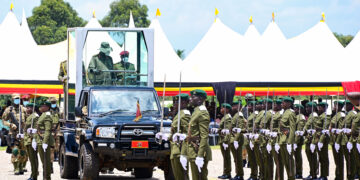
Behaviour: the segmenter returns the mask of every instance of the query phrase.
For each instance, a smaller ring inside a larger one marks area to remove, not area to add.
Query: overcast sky
[[[274,10],[276,16],[275,20],[287,38],[293,37],[305,31],[313,26],[320,20],[322,11],[326,16],[326,22],[332,31],[344,34],[355,35],[360,29],[360,0],[220,0],[140,0],[140,2],[147,5],[149,9],[149,19],[153,19],[157,8],[160,8],[161,13],[160,22],[167,36],[175,49],[185,49],[187,56],[201,39],[214,21],[214,12],[215,6],[220,11],[219,16],[223,22],[237,32],[243,34],[246,30],[249,24],[248,17],[253,16],[254,23],[261,34],[271,20],[271,14]],[[109,4],[115,0],[66,0],[76,9],[80,16],[86,20],[90,19],[92,15],[92,11],[95,10],[98,19],[102,19],[110,9]],[[40,5],[40,0],[0,0],[0,23],[9,11],[10,3],[13,2],[15,7],[14,11],[20,21],[21,20],[22,10],[24,8],[27,16],[30,16],[32,9],[36,6]]]

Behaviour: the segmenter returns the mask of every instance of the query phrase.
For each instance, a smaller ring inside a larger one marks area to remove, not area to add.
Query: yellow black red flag
[[[132,121],[137,122],[142,118],[142,116],[140,108],[139,100],[138,99],[137,104],[136,116],[135,119]]]

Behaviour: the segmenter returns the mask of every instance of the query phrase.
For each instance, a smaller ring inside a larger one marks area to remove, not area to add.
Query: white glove
[[[204,164],[204,158],[200,157],[196,157],[195,162],[195,163],[197,166],[200,173],[201,173],[201,170]]]
[[[210,130],[212,134],[217,134],[218,132],[218,128],[211,128],[211,130]]]
[[[185,140],[186,139],[186,135],[185,134],[175,133],[173,136],[173,142],[178,142],[178,140],[181,142]]]
[[[329,135],[329,130],[322,130],[322,133],[325,134]]]
[[[358,143],[356,143],[356,147],[357,147],[359,154],[360,152],[360,144]]]
[[[310,149],[313,154],[314,152],[316,147],[315,144],[310,144]]]
[[[318,141],[318,145],[317,143],[319,150],[321,150],[323,146],[323,143],[319,142]]]
[[[272,147],[270,144],[267,144],[266,148],[269,154],[271,153]]]
[[[241,128],[234,128],[232,131],[235,133],[241,133]]]
[[[187,158],[185,156],[181,155],[180,156],[180,162],[184,170],[187,170]]]
[[[249,144],[251,150],[253,150],[254,146],[254,145],[251,140]]]
[[[254,137],[255,141],[256,140],[259,138],[259,134],[255,134]]]
[[[294,144],[293,147],[293,148],[295,152],[297,148],[297,144]]]
[[[223,134],[227,134],[226,135],[230,134],[230,133],[229,129],[222,129],[221,133]]]
[[[351,129],[347,128],[343,128],[343,132],[347,134],[351,133]]]
[[[31,128],[28,128],[27,131],[28,134],[31,134],[32,130]]]
[[[156,135],[156,139],[161,139],[165,141],[167,141],[169,139],[169,135],[166,133],[158,132]]]
[[[253,139],[254,135],[254,134],[251,133],[249,136],[250,139]]]
[[[265,132],[265,136],[266,134],[267,136],[271,134],[270,130],[266,130]]]
[[[340,144],[336,143],[335,144],[334,146],[337,153],[338,153],[340,148]]]
[[[343,130],[341,129],[336,129],[336,134],[340,134]]]
[[[228,144],[222,143],[222,145],[225,151],[228,147]]]
[[[275,148],[276,153],[279,154],[280,147],[278,143],[276,143],[274,148]]]
[[[33,128],[31,133],[34,134],[38,133],[37,132],[37,129],[35,129]]]
[[[35,139],[33,139],[32,142],[32,147],[34,150],[35,152],[37,149],[37,143]]]
[[[333,128],[332,130],[331,128],[331,133],[336,133],[337,129]]]
[[[313,134],[317,131],[313,129],[309,129],[308,132],[309,134]]]
[[[277,132],[271,132],[270,136],[271,134],[271,137],[276,138],[277,136]]]
[[[350,153],[353,147],[353,144],[350,142],[347,143],[347,148],[349,152]]]
[[[235,149],[237,150],[239,146],[238,141],[234,141],[233,144]]]
[[[45,153],[48,146],[48,144],[42,144],[42,147],[44,151]]]
[[[24,138],[24,134],[17,134],[17,138],[23,139]]]
[[[287,150],[289,154],[290,155],[291,155],[292,149],[292,145],[291,144],[287,144]]]

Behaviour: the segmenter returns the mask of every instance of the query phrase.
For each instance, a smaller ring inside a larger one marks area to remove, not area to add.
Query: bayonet
[[[163,94],[162,103],[162,111],[161,118],[160,131],[162,135],[163,132],[163,128],[164,112],[165,108],[164,105],[165,97],[166,81],[166,74],[164,74],[164,79],[163,88],[163,92],[162,96]],[[160,138],[159,143],[162,144],[162,138]]]

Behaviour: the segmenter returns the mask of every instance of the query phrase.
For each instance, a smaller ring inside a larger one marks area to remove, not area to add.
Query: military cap
[[[120,54],[120,56],[126,56],[124,55],[128,56],[129,54],[129,52],[127,51],[122,51]]]
[[[295,104],[294,107],[297,108],[304,109],[304,106],[300,104]]]
[[[248,99],[253,99],[253,95],[251,93],[247,93],[245,96],[245,99],[250,100]]]
[[[240,104],[239,103],[239,101],[233,101],[232,104],[232,106]]]
[[[29,103],[25,106],[28,107],[33,107],[34,105],[34,103]],[[36,107],[37,107],[36,103],[35,106]]]
[[[263,101],[264,103],[268,102],[269,103],[273,103],[273,100],[269,98],[265,98]]]
[[[344,101],[344,104],[353,104],[349,101],[351,100],[348,100]]]
[[[282,102],[282,99],[279,99],[275,100],[275,103],[278,104],[282,104],[283,100]]]
[[[258,102],[255,101],[249,101],[248,104],[254,105]]]
[[[226,103],[222,103],[221,107],[222,107],[226,108],[230,110],[232,107],[230,104]]]
[[[16,94],[12,94],[12,99],[15,99],[20,98],[20,94],[14,93]]]
[[[107,42],[102,42],[100,48],[97,50],[101,50],[99,51],[102,52],[106,54],[111,52],[112,51],[113,51],[112,47],[109,46],[111,45]]]
[[[180,99],[182,100],[189,100],[190,98],[190,96],[189,95],[185,93],[181,93],[180,95],[179,95],[179,94],[174,97],[175,100],[178,100],[179,96],[182,98]]]
[[[342,101],[334,101],[334,105],[338,105],[337,104],[340,106],[344,106],[344,102]]]
[[[263,102],[264,101],[260,99],[256,101],[256,104],[262,104]]]
[[[316,106],[315,107],[317,106],[316,102],[309,102],[305,105],[308,107]]]
[[[284,96],[283,101],[288,102],[289,102],[293,103],[293,99],[290,97],[285,97]]]
[[[206,98],[207,97],[207,93],[203,90],[201,89],[197,89],[193,90],[189,93],[192,95],[194,95]]]
[[[50,103],[51,102],[54,102],[55,101],[56,103],[57,99],[53,96],[49,98]]]
[[[31,97],[27,94],[25,95],[24,95],[20,98],[25,99],[29,99]]]
[[[316,105],[318,106],[327,107],[329,105],[325,102],[321,102]]]
[[[40,104],[40,106],[46,105],[45,106],[51,107],[51,102],[47,101],[42,101]]]

